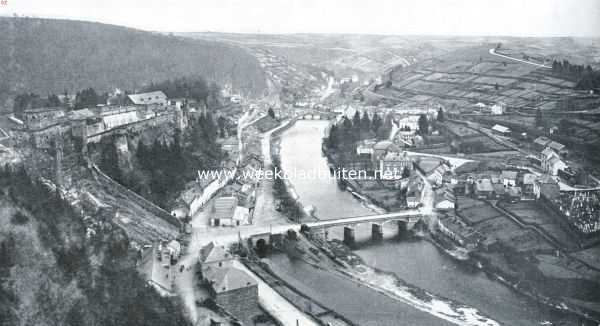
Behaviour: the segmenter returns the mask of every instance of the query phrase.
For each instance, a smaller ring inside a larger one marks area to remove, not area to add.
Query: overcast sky
[[[299,32],[322,33],[416,34],[455,35],[568,36],[600,36],[600,0],[392,0],[95,0],[8,0],[7,5],[0,5],[0,15],[20,15],[88,20],[115,24],[156,31],[177,31],[181,32],[206,31],[256,33],[294,33]]]

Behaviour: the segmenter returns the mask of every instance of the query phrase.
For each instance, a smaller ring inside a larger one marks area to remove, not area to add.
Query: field
[[[553,252],[554,249],[548,242],[533,231],[529,230],[525,230],[521,228],[514,222],[507,217],[501,216],[497,216],[497,217],[483,221],[475,226],[477,230],[487,237],[486,242],[489,244],[500,241],[520,252]]]
[[[573,250],[578,247],[575,236],[568,233],[568,228],[564,225],[561,226],[557,220],[561,218],[560,216],[533,201],[526,201],[513,204],[505,203],[501,203],[500,206],[518,217],[527,224],[532,224],[537,226],[568,249]]]
[[[497,217],[502,215],[487,203],[467,197],[457,197],[457,214],[465,219],[468,223],[473,224],[479,223],[483,221]]]

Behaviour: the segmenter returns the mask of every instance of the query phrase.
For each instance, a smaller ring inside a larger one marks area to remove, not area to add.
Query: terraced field
[[[392,85],[388,87],[381,87],[376,92],[387,97],[398,99],[398,102],[421,102],[434,100],[456,104],[462,107],[470,107],[477,103],[491,104],[501,102],[510,108],[532,108],[546,105],[552,107],[562,96],[573,94],[574,81],[564,80],[552,75],[551,70],[502,58],[489,53],[490,44],[464,49],[460,49],[439,57],[423,61],[412,66],[397,70],[392,73]]]

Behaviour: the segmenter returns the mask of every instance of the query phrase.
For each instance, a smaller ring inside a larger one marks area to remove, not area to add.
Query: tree
[[[444,112],[442,108],[440,107],[437,114],[437,121],[443,123],[445,120]]]
[[[377,134],[377,138],[382,139],[387,139],[393,127],[393,117],[391,113],[387,114],[384,120],[383,125],[379,128],[378,129],[376,133]]]
[[[361,123],[360,127],[362,132],[369,132],[371,128],[371,119],[370,119],[368,114],[367,111],[365,111],[361,119]]]
[[[359,139],[360,138],[361,122],[360,112],[357,110],[354,115],[352,121],[352,125],[355,136],[355,139]]]
[[[123,181],[122,174],[118,162],[118,155],[114,140],[110,139],[108,143],[105,143],[104,147],[101,153],[100,163],[99,166],[102,171],[108,175],[117,182],[122,183]]]
[[[404,167],[402,174],[402,178],[406,178],[410,177],[410,169],[409,171],[408,167]]]
[[[330,129],[329,132],[328,143],[328,147],[333,148],[337,148],[339,144],[339,134],[338,127],[334,124],[333,124]]]
[[[425,114],[421,114],[419,117],[418,123],[419,129],[419,133],[422,135],[427,135],[428,133],[429,126],[429,122],[426,115]]]
[[[275,119],[275,114],[272,107],[269,107],[268,111],[268,115],[272,118]]]
[[[371,130],[376,133],[377,133],[378,129],[383,125],[383,122],[379,114],[375,113],[373,116],[371,124]]]

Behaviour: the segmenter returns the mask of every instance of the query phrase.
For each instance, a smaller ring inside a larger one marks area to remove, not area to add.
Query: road
[[[272,178],[262,178],[259,183],[256,193],[257,193],[253,217],[252,224],[257,225],[274,225],[287,223],[286,217],[276,210],[274,206],[275,203],[273,195],[273,182]],[[264,169],[270,169],[272,164],[271,157],[271,137],[274,132],[288,125],[292,121],[288,120],[285,120],[278,126],[262,134],[261,139],[261,153],[263,161]]]
[[[536,66],[539,67],[548,69],[552,69],[552,67],[541,64],[539,64],[524,60],[515,58],[508,56],[496,53],[495,50],[495,48],[491,48],[489,51],[490,54],[511,60]]]

